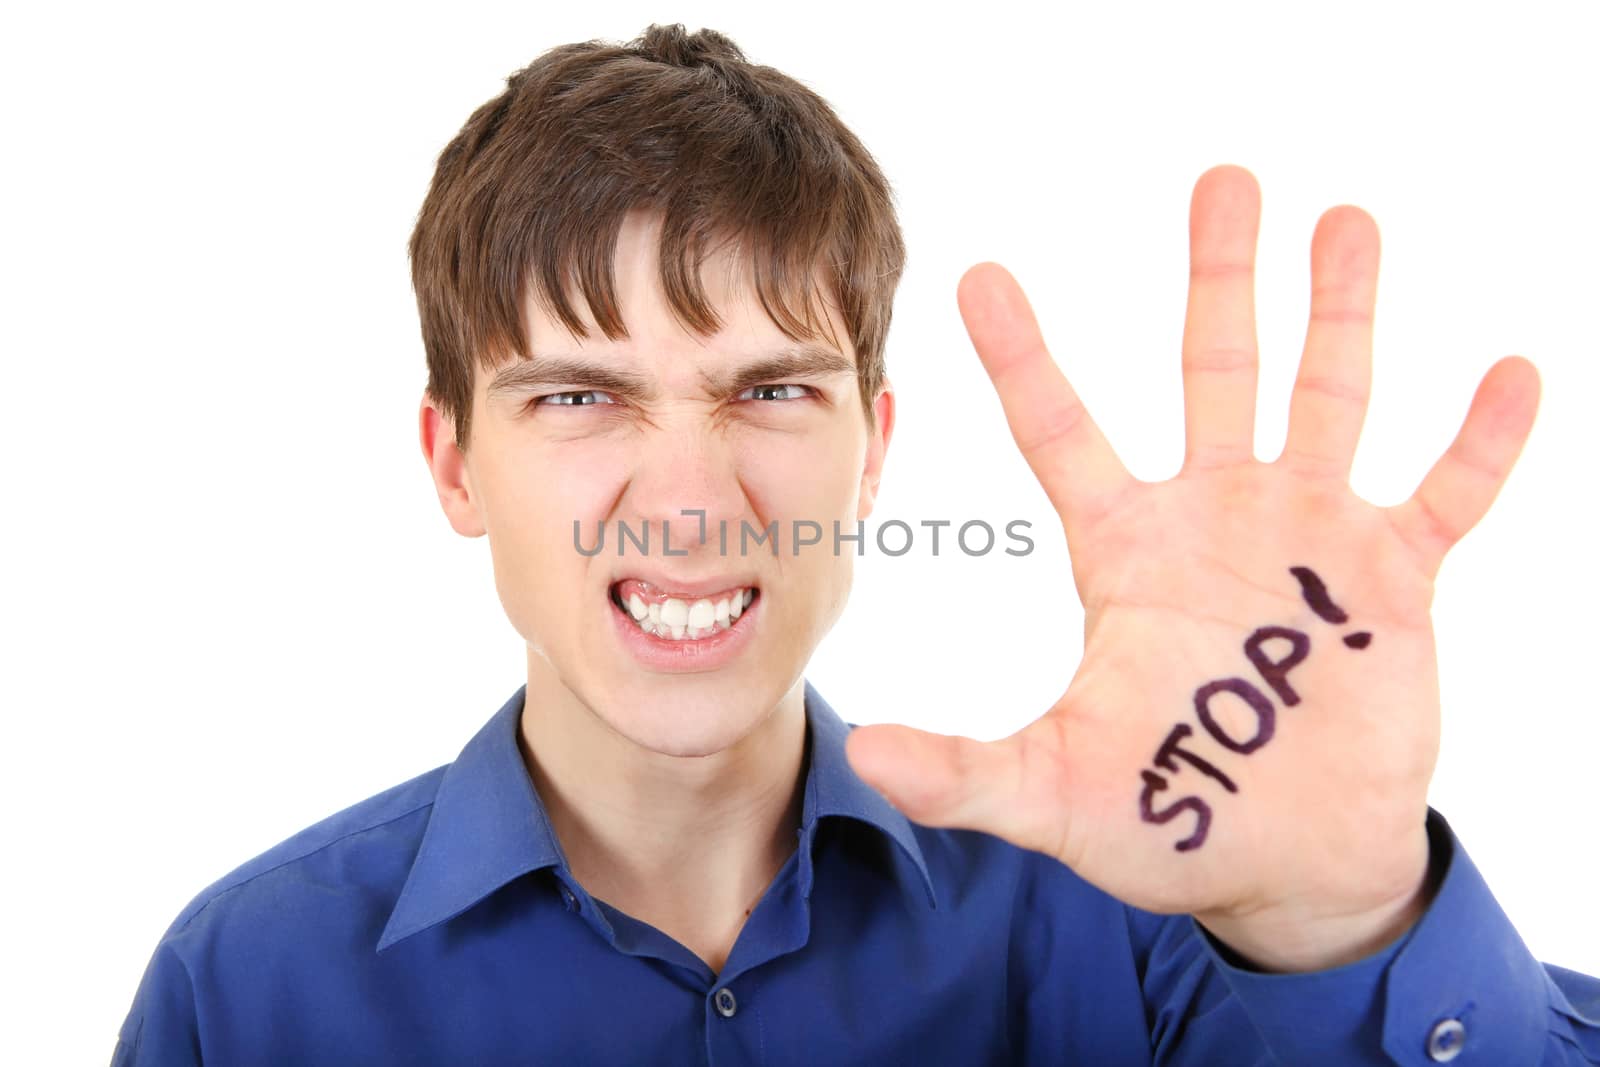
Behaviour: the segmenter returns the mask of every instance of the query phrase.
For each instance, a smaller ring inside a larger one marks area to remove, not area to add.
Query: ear
[[[465,457],[455,443],[455,429],[453,420],[443,414],[429,393],[424,389],[419,414],[419,429],[422,452],[434,482],[440,503],[453,529],[464,537],[484,536],[485,530],[471,485]]]
[[[893,389],[889,379],[885,377],[873,404],[875,424],[869,428],[869,436],[858,501],[858,519],[864,519],[869,516],[873,508],[881,479],[884,461],[894,427],[895,407]]]

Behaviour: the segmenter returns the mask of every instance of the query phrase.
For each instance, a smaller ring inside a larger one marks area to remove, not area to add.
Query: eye
[[[538,397],[529,403],[529,407],[548,406],[594,406],[598,401],[584,398],[607,397],[611,395],[598,390],[581,390],[550,394]],[[597,403],[612,404],[614,400],[604,400]]]
[[[754,386],[739,395],[741,399],[749,393],[762,392],[773,390],[795,390],[800,391],[797,396],[785,398],[777,398],[765,397],[757,399],[800,399],[815,392],[810,387],[792,383],[780,384],[775,383]]]

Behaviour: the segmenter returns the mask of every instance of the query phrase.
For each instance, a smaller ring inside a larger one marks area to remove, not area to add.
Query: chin
[[[702,701],[664,697],[649,707],[631,704],[623,709],[594,709],[612,729],[644,749],[676,757],[702,757],[731,749],[764,719],[771,708],[759,709],[747,701]]]
[[[732,747],[758,726],[776,706],[777,698],[752,700],[746,686],[741,694],[723,678],[720,684],[699,685],[682,678],[663,678],[639,686],[637,693],[624,688],[592,709],[611,729],[644,749],[673,757],[709,756]]]

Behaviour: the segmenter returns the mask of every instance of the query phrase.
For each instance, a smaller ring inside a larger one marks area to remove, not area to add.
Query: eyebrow
[[[657,395],[655,386],[649,377],[617,369],[613,366],[572,356],[536,353],[501,370],[487,387],[487,397],[554,387],[582,387],[602,390],[632,401],[653,401]],[[798,379],[818,379],[857,372],[850,359],[836,350],[816,343],[803,343],[779,349],[725,372],[708,373],[702,369],[700,376],[703,384],[712,395],[735,394],[751,386]]]

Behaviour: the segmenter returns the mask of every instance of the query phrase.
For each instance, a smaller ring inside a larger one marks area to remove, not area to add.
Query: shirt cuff
[[[1233,955],[1190,916],[1190,921],[1210,957],[1273,1053],[1287,1063],[1393,1064],[1426,1067],[1462,1056],[1462,1063],[1503,1064],[1536,1062],[1547,1044],[1552,1020],[1552,992],[1543,966],[1532,956],[1441,814],[1429,806],[1427,820],[1431,864],[1444,864],[1443,879],[1427,910],[1405,934],[1376,954],[1340,967],[1301,974],[1269,974],[1243,969],[1228,959]]]

